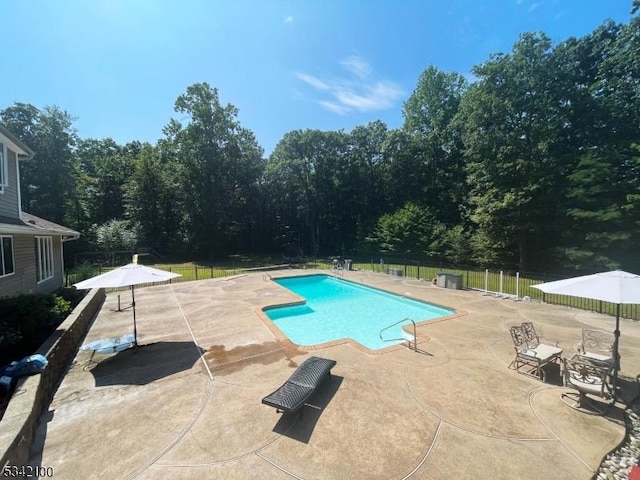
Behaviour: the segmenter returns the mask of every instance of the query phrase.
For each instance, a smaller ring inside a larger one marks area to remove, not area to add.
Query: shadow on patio
[[[342,384],[344,378],[333,374],[332,376],[323,382],[307,404],[297,413],[283,413],[273,429],[274,432],[300,442],[307,444],[322,413],[329,404]]]
[[[111,385],[144,385],[179,372],[189,370],[198,360],[205,350],[198,346],[193,342],[158,342],[141,346],[136,349],[128,349],[102,361],[90,370],[94,377],[96,387]]]

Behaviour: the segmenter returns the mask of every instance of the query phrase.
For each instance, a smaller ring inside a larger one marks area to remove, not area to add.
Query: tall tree
[[[381,252],[398,255],[417,257],[441,257],[444,250],[444,241],[446,233],[446,227],[440,222],[435,217],[429,210],[410,202],[394,212],[385,214],[380,217],[370,241],[376,245]]]
[[[627,149],[631,141],[637,141],[640,128],[640,112],[638,108],[640,101],[640,16],[631,19],[628,24],[612,26],[618,34],[613,41],[608,44],[607,54],[601,62],[594,91],[602,100],[606,108],[614,130],[608,132],[614,141],[621,142]]]
[[[341,132],[324,132],[317,130],[298,130],[286,134],[278,143],[270,157],[266,167],[266,181],[271,194],[272,201],[276,201],[274,212],[278,228],[273,234],[281,247],[297,254],[309,254],[316,255],[321,251],[338,249],[340,221],[340,205],[337,197],[341,184],[345,179],[344,171],[345,159],[344,155],[345,135]]]
[[[113,219],[123,219],[125,211],[125,204],[124,199],[128,183],[133,172],[133,167],[135,156],[111,139],[107,138],[99,140],[95,139],[80,140],[75,151],[76,161],[78,168],[78,198],[81,204],[85,221],[88,225],[101,224]]]
[[[245,225],[250,213],[246,207],[251,188],[257,184],[262,168],[262,152],[252,132],[242,127],[237,119],[237,109],[229,104],[223,107],[220,103],[217,90],[206,83],[199,83],[188,87],[185,94],[179,96],[175,103],[175,111],[190,118],[186,127],[176,129],[175,135],[177,158],[182,167],[179,171],[181,190],[184,197],[185,218],[188,235],[188,243],[197,255],[212,256],[226,252],[237,234],[239,225]]]
[[[67,219],[65,214],[75,193],[73,152],[77,139],[77,134],[73,124],[73,119],[66,111],[54,106],[45,107],[41,110],[27,104],[18,103],[0,112],[0,120],[35,151],[34,159],[21,163],[21,193],[23,209],[29,212],[57,223],[64,223]]]
[[[419,169],[423,178],[421,198],[416,198],[424,204],[428,205],[440,220],[452,226],[459,222],[461,213],[459,207],[465,197],[464,184],[465,177],[461,139],[458,129],[453,121],[458,111],[461,100],[467,88],[467,81],[458,73],[445,73],[433,66],[429,66],[419,77],[417,86],[403,107],[404,122],[403,129],[412,139],[412,149],[419,158]]]
[[[8,129],[22,140],[26,144],[33,149],[36,143],[34,130],[39,118],[40,113],[39,109],[32,105],[20,102],[15,102],[14,104],[0,111],[0,122]]]
[[[575,170],[568,178],[569,182],[568,195],[571,207],[566,211],[570,220],[573,245],[564,250],[570,265],[586,270],[629,268],[636,268],[640,266],[637,256],[637,243],[640,238],[640,226],[637,220],[638,211],[634,208],[633,199],[638,190],[640,174],[640,160],[635,152],[608,151],[603,150],[582,157]]]
[[[165,172],[157,152],[152,146],[147,144],[142,147],[135,160],[134,169],[126,194],[126,204],[127,216],[140,225],[141,233],[141,241],[155,248],[160,248],[165,239],[164,222],[161,205],[163,197],[170,188],[165,182]]]
[[[551,41],[543,34],[524,34],[514,46],[512,54],[492,56],[490,60],[472,70],[479,81],[466,93],[461,106],[461,120],[465,150],[472,216],[480,235],[490,241],[478,242],[500,251],[502,261],[513,265],[522,271],[532,267],[534,258],[537,266],[549,261],[552,246],[560,230],[558,202],[561,198],[561,180],[567,169],[554,154],[553,147],[566,122],[558,107],[562,104],[551,62]]]
[[[353,128],[347,135],[346,155],[347,170],[340,189],[341,204],[344,214],[343,224],[341,229],[345,237],[346,249],[361,248],[365,246],[364,240],[370,233],[374,227],[380,215],[388,210],[388,205],[384,193],[384,147],[386,138],[388,134],[388,128],[382,121],[377,120],[364,125],[359,125]]]
[[[393,211],[403,207],[406,203],[411,202],[421,205],[428,204],[427,187],[430,181],[428,177],[428,170],[423,163],[423,151],[418,138],[401,129],[389,130],[382,146],[383,158],[383,183],[385,195],[388,204],[386,212]]]

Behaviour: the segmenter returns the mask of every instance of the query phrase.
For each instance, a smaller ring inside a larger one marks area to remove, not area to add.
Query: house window
[[[0,277],[10,275],[15,272],[14,260],[13,241],[12,236],[0,236]]]
[[[37,270],[37,279],[38,283],[54,277],[53,258],[52,237],[35,237],[36,245],[36,250],[37,258],[36,256]]]

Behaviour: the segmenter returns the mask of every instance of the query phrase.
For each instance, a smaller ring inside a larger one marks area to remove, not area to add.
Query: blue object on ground
[[[11,389],[12,379],[11,377],[5,376],[0,376],[0,392],[6,393],[7,392]]]
[[[46,357],[40,354],[35,354],[25,357],[18,361],[14,361],[0,370],[0,390],[5,392],[10,389],[12,381],[20,377],[38,374],[42,372],[46,367],[48,363]]]
[[[40,354],[36,354],[25,357],[18,361],[14,361],[0,370],[0,376],[8,376],[14,378],[32,375],[42,372],[48,363],[46,357]]]

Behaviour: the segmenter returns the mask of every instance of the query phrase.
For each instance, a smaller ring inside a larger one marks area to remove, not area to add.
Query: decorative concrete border
[[[368,348],[351,338],[344,338],[314,345],[299,345],[291,341],[270,318],[266,315],[265,311],[271,309],[288,306],[305,305],[306,299],[288,290],[286,291],[298,299],[294,301],[267,305],[260,307],[256,307],[254,310],[256,314],[278,341],[290,348],[305,351],[316,351],[340,345],[347,344],[361,352],[372,355],[381,355],[408,348],[405,345],[398,344],[380,349],[374,350]],[[448,309],[453,310],[453,314],[436,319],[420,321],[415,324],[417,328],[425,325],[457,318],[468,315],[468,311],[464,310],[456,310],[446,306],[411,297],[412,301],[413,300]],[[377,287],[373,287],[350,279],[348,280],[342,279],[345,281],[360,285],[389,294],[398,296],[399,294],[395,292]],[[327,276],[331,276],[321,272],[319,273],[307,273],[300,275],[288,275],[284,277],[274,277],[273,279],[280,278],[314,276],[322,275]],[[430,341],[430,336],[417,334],[417,345],[421,345]],[[402,329],[410,334],[414,333],[406,326]]]
[[[16,393],[10,401],[0,424],[0,451],[3,455],[0,459],[0,467],[11,466],[24,466],[28,465],[31,446],[42,414],[49,406],[60,383],[101,307],[105,297],[104,289],[92,289],[58,328],[40,347],[36,352],[47,357],[48,364],[43,373],[20,379]]]

